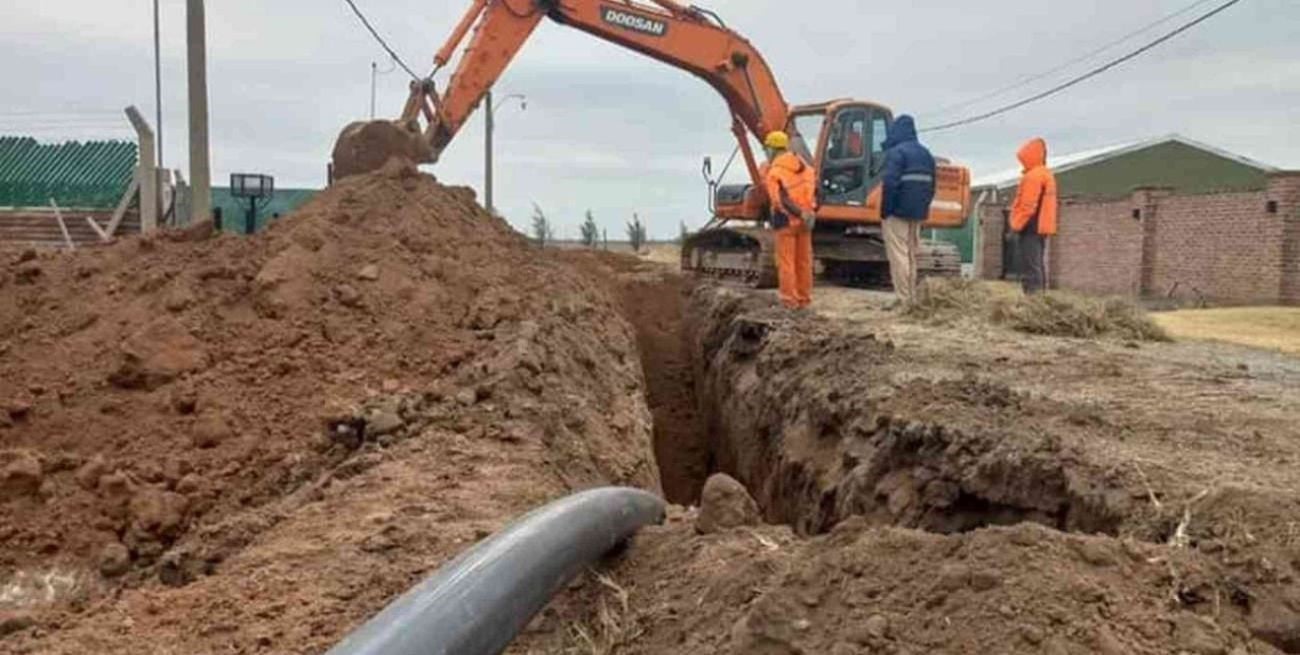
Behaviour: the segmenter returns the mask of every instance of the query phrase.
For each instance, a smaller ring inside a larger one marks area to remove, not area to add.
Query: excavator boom
[[[434,162],[465,124],[544,17],[646,55],[701,78],[721,94],[730,109],[736,134],[751,177],[757,182],[759,171],[746,132],[761,139],[768,131],[785,129],[790,109],[770,68],[755,47],[709,12],[667,0],[654,0],[652,4],[622,0],[475,0],[434,58],[437,68],[445,67],[468,34],[469,42],[444,90],[439,94],[430,80],[412,84],[412,95],[399,121],[384,126],[357,122],[347,127],[335,150],[335,178],[380,167],[390,154]],[[419,129],[420,117],[426,118],[426,127]]]

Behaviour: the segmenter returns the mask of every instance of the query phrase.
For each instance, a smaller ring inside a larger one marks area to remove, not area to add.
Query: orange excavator
[[[776,280],[768,200],[762,186],[762,168],[751,141],[778,129],[790,133],[792,148],[818,169],[820,207],[814,235],[814,252],[824,275],[844,279],[884,278],[888,267],[880,232],[882,144],[893,115],[887,107],[870,101],[843,99],[797,106],[789,105],[763,55],[712,11],[668,0],[474,0],[435,58],[435,70],[428,78],[412,83],[410,96],[399,120],[356,122],[344,128],[332,154],[335,179],[376,169],[395,155],[426,164],[436,161],[544,18],[641,53],[701,78],[723,96],[731,112],[731,124],[750,182],[724,185],[714,178],[708,157],[702,170],[709,185],[711,221],[682,244],[682,269],[706,275],[740,280],[757,287],[774,287]],[[964,224],[970,198],[968,169],[939,160],[936,195],[926,227],[959,227]],[[955,275],[961,268],[955,247],[927,241],[919,263],[923,274]],[[469,43],[441,93],[434,80],[472,30]]]

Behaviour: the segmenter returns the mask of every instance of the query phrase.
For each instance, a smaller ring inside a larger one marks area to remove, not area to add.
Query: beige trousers
[[[900,302],[909,305],[916,303],[918,278],[917,261],[920,245],[921,221],[887,217],[883,222],[883,234],[890,266],[891,278],[895,292]]]

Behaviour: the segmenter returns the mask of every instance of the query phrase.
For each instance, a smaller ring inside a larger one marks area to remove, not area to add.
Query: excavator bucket
[[[418,124],[413,126],[411,122],[384,120],[354,122],[345,127],[336,141],[332,155],[334,180],[381,169],[390,159],[397,158],[404,159],[416,164],[432,160],[432,152],[418,130]]]

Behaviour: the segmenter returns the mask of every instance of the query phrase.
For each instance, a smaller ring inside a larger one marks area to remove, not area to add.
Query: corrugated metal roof
[[[46,206],[51,198],[63,207],[102,208],[115,206],[129,183],[138,157],[137,144],[126,141],[69,142],[58,144],[41,144],[31,137],[0,137],[0,206],[23,207]]]
[[[1199,141],[1188,138],[1178,134],[1170,134],[1163,136],[1144,140],[1127,142],[1060,156],[1049,156],[1048,163],[1054,173],[1059,174],[1114,158],[1153,146],[1168,143],[1180,143],[1267,173],[1275,172],[1277,168]],[[1021,168],[1017,167],[992,174],[977,177],[972,183],[972,188],[993,187],[1007,189],[1018,185],[1022,172]]]

